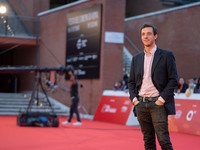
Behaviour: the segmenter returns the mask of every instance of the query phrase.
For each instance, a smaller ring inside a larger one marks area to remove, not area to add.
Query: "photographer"
[[[79,112],[78,109],[79,98],[78,93],[78,83],[74,74],[74,70],[72,66],[69,66],[68,72],[67,72],[70,78],[70,80],[72,84],[70,90],[71,97],[72,103],[70,109],[70,114],[68,120],[62,123],[64,125],[71,125],[71,120],[73,116],[74,111],[75,112],[77,117],[77,122],[72,124],[75,125],[82,125],[80,118]]]

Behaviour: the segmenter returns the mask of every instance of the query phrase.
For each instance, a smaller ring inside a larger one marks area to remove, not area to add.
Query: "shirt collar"
[[[156,44],[149,53],[152,55],[154,55],[157,49],[157,48]],[[144,53],[147,54],[147,53],[144,49]]]

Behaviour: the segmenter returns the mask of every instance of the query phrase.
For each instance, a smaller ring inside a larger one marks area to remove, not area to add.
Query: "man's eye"
[[[152,33],[147,33],[147,35],[152,35]]]

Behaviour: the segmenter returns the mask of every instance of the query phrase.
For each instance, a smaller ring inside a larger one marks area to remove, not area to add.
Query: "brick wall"
[[[102,4],[102,23],[101,42],[100,59],[101,57],[100,66],[100,78],[96,79],[78,80],[79,84],[83,84],[85,88],[79,88],[79,92],[81,101],[80,104],[84,106],[90,114],[94,114],[101,98],[102,90],[108,89],[112,89],[115,81],[122,79],[123,51],[123,44],[119,44],[107,43],[104,42],[104,36],[105,31],[124,32],[124,24],[125,4],[125,0],[94,0],[90,1],[87,1],[80,4],[65,8],[55,11],[41,15],[40,16],[40,34],[41,42],[39,52],[39,62],[40,66],[57,66],[61,64],[65,66],[66,44],[66,15],[71,12],[78,11],[84,9],[89,8],[98,4]],[[52,96],[68,106],[71,103],[69,93],[63,91],[58,91],[52,95]],[[65,81],[64,77],[61,78],[61,84],[66,87],[70,87],[70,81]],[[51,55],[49,51],[59,59],[59,62]]]
[[[127,19],[125,23],[125,33],[137,47],[141,50],[143,50],[143,45],[140,39],[140,34],[139,29],[145,22],[149,22],[157,26],[158,30],[157,46],[161,48],[171,50],[175,55],[179,77],[184,77],[186,81],[192,77],[199,77],[200,75],[199,67],[200,61],[200,51],[199,46],[200,48],[199,36],[200,30],[199,26],[200,22],[199,15],[200,7],[200,3],[199,5],[188,7],[184,7],[181,9],[176,9],[171,11],[160,13],[154,13],[154,15],[142,16],[133,17],[132,19]],[[135,50],[126,42],[125,44],[132,54],[136,54]]]

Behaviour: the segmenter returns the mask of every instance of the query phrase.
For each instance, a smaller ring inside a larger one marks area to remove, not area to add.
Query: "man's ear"
[[[157,33],[154,37],[155,37],[155,41],[157,39],[158,35]]]

